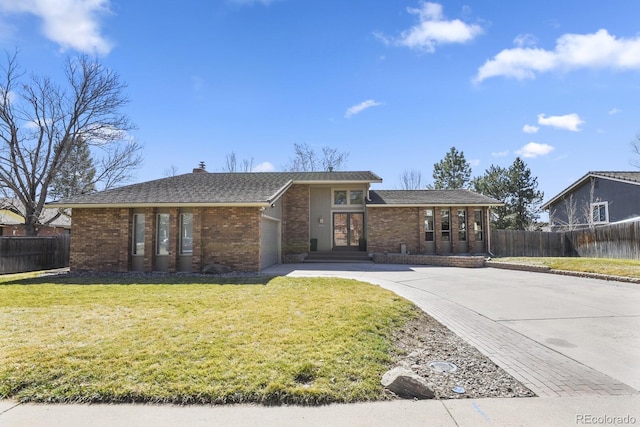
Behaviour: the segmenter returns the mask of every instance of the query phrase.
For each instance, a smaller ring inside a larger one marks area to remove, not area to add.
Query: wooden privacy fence
[[[633,259],[640,259],[640,221],[629,222],[597,227],[589,229],[576,230],[565,233],[573,249],[578,256],[583,257],[608,258]]]
[[[571,256],[572,252],[564,233],[514,230],[492,230],[491,235],[491,251],[494,255],[502,257],[556,257]]]
[[[69,266],[70,235],[62,235],[53,237],[0,237],[0,274],[23,272],[60,268]]]
[[[491,251],[494,255],[504,257],[515,257],[519,256],[534,257],[562,257],[571,256],[605,258],[640,259],[640,221],[636,221],[575,230],[564,232],[547,232],[512,230],[491,230]]]

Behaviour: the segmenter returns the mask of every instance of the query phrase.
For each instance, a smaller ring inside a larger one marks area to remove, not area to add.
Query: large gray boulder
[[[382,377],[381,384],[390,391],[403,398],[412,399],[431,399],[436,396],[431,386],[427,381],[411,370],[401,367],[396,367],[386,372]]]

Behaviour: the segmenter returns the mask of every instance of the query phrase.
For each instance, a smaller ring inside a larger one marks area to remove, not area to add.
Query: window
[[[425,228],[425,241],[430,242],[434,242],[434,213],[433,209],[426,209],[425,212],[425,218],[424,222]]]
[[[133,247],[132,249],[133,255],[144,255],[145,231],[145,218],[144,214],[133,214]]]
[[[333,195],[333,205],[364,205],[364,190],[334,190]]]
[[[451,240],[450,237],[450,213],[449,209],[443,209],[441,210],[442,220],[442,241],[446,241],[447,242]]]
[[[608,211],[608,202],[600,202],[596,203],[591,204],[592,213],[592,217],[593,223],[605,223],[609,222]]]
[[[156,253],[158,255],[169,255],[169,214],[162,213],[157,215],[157,230]]]
[[[179,217],[181,218],[180,225],[180,254],[184,254],[188,255],[192,254],[193,250],[193,213],[184,213]]]
[[[364,204],[364,200],[363,191],[361,190],[350,190],[350,204],[353,205],[362,205]]]
[[[478,209],[474,210],[474,229],[475,241],[483,241],[483,216],[482,211],[481,209]]]
[[[339,190],[334,192],[334,204],[337,205],[346,205],[347,203],[347,191],[345,190]]]
[[[466,214],[466,210],[457,210],[458,222],[458,240],[463,242],[468,240],[467,239]]]

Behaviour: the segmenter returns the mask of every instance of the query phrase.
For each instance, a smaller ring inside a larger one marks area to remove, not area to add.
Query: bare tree
[[[634,167],[639,168],[640,168],[640,134],[638,135],[637,135],[635,140],[631,142],[631,144],[632,152],[635,154],[636,158],[631,161],[631,163]]]
[[[563,210],[566,217],[566,221],[560,217],[555,209],[550,213],[550,223],[555,226],[555,225],[559,226],[561,230],[566,231],[571,231],[577,228],[580,224],[580,220],[579,211],[577,207],[576,201],[572,193],[568,198],[563,198]]]
[[[322,147],[322,157],[318,156],[312,147],[305,143],[302,144],[294,143],[294,156],[284,168],[287,171],[305,172],[320,171],[327,171],[340,170],[346,165],[349,156],[349,152],[338,151],[338,148]]]
[[[400,177],[401,183],[401,189],[406,190],[415,190],[419,189],[424,188],[422,184],[422,175],[420,171],[415,169],[405,170]]]
[[[170,165],[169,167],[164,170],[164,176],[167,177],[173,177],[178,175],[178,167],[174,165]]]
[[[134,128],[128,117],[119,111],[129,102],[123,94],[126,85],[121,82],[118,75],[87,56],[67,60],[65,68],[66,84],[63,88],[47,77],[36,75],[27,80],[18,65],[17,53],[6,55],[6,62],[0,66],[0,186],[4,187],[7,193],[19,200],[24,207],[25,228],[27,235],[36,235],[41,221],[40,217],[52,183],[58,174],[63,173],[63,166],[70,160],[75,148],[81,143],[89,144],[96,173],[93,178],[97,189],[108,189],[131,179],[133,172],[142,162],[141,151],[143,147],[128,136],[128,132]]]
[[[229,172],[233,173],[238,172],[252,172],[254,159],[252,157],[250,160],[244,159],[239,163],[238,163],[235,152],[230,152],[232,153],[226,155],[226,159],[225,164],[222,169],[223,172]]]

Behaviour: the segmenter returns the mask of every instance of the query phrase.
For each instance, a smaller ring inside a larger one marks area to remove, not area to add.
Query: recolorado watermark
[[[629,415],[604,415],[582,414],[576,414],[576,424],[581,425],[635,425],[637,421],[636,417]]]

